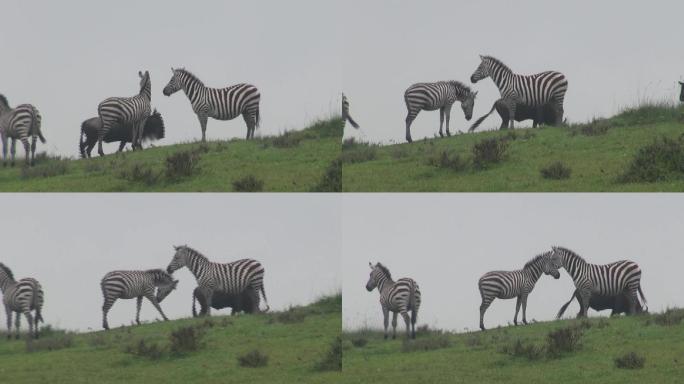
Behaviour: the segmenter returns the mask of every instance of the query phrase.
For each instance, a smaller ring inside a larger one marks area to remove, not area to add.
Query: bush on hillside
[[[541,176],[546,179],[560,180],[569,178],[571,174],[571,169],[562,162],[560,161],[556,161],[545,167],[540,170]]]
[[[627,169],[617,180],[622,183],[639,182],[650,182],[665,181],[684,177],[684,146],[681,139],[677,140],[665,137],[662,137],[655,140],[650,144],[643,147],[638,150]]]

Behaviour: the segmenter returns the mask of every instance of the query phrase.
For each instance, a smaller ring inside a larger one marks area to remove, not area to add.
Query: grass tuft
[[[342,339],[339,335],[332,342],[328,351],[324,356],[319,362],[315,364],[314,369],[318,371],[342,371]]]
[[[675,140],[664,136],[654,140],[652,143],[643,147],[638,150],[627,169],[617,180],[622,183],[639,182],[654,182],[680,179],[684,177],[684,146],[681,139]]]
[[[444,149],[434,153],[428,157],[427,162],[428,164],[439,168],[451,170],[457,172],[465,170],[467,168],[468,164],[467,160],[463,159],[460,154],[452,150],[448,149]]]
[[[263,367],[267,366],[269,358],[266,354],[257,349],[255,349],[248,352],[237,357],[238,363],[241,367],[256,368]]]
[[[509,146],[509,140],[505,138],[493,137],[484,139],[475,144],[472,149],[473,157],[473,164],[476,169],[486,169],[495,164],[502,162],[505,158],[506,152]]]
[[[331,163],[327,168],[320,181],[315,186],[311,188],[311,192],[342,192],[342,161],[339,159],[334,159]]]
[[[170,349],[173,354],[178,356],[197,351],[201,349],[204,345],[202,341],[204,334],[203,323],[199,326],[190,326],[182,327],[171,332],[169,336],[170,342]]]
[[[202,143],[198,148],[194,149],[179,151],[166,157],[166,167],[165,172],[166,178],[170,181],[176,181],[193,175],[200,170],[199,165],[201,153],[205,153],[209,150],[209,146],[205,143]]]
[[[164,354],[164,348],[155,342],[146,341],[145,339],[141,339],[136,342],[127,346],[124,350],[125,352],[134,356],[148,359],[153,360],[158,360],[162,358]]]
[[[233,181],[232,184],[234,192],[259,192],[263,191],[264,185],[263,181],[250,174]]]
[[[404,340],[402,344],[401,351],[404,352],[415,352],[435,350],[438,349],[447,348],[451,346],[451,343],[449,339],[447,334],[439,334],[413,340]]]
[[[614,359],[614,363],[616,368],[625,369],[643,369],[645,362],[645,357],[637,353],[632,351],[625,354]]]
[[[541,169],[540,172],[541,176],[546,179],[559,180],[566,179],[570,178],[571,173],[571,169],[561,161],[556,161]]]

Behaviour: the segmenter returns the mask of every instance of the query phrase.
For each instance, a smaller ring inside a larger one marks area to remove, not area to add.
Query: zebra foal
[[[19,280],[15,280],[12,271],[5,264],[0,263],[0,289],[3,295],[3,302],[7,317],[7,326],[8,330],[7,339],[11,338],[11,333],[12,313],[16,311],[15,323],[16,339],[20,337],[19,333],[21,314],[24,314],[27,320],[29,328],[28,338],[39,338],[38,325],[39,322],[44,322],[42,315],[42,308],[44,298],[42,288],[39,282],[32,278],[26,278]],[[35,316],[31,315],[31,311],[35,311]]]
[[[415,339],[415,326],[421,302],[421,293],[418,285],[412,278],[401,278],[395,282],[392,278],[390,271],[383,265],[379,262],[375,265],[369,262],[371,270],[369,278],[366,285],[366,289],[370,292],[376,288],[380,294],[380,302],[383,314],[384,322],[384,338],[388,339],[388,330],[389,312],[393,312],[392,326],[393,330],[392,339],[396,338],[397,315],[401,314],[406,326],[406,337]],[[412,312],[409,319],[409,312]]]
[[[23,104],[19,105],[15,108],[10,107],[5,96],[0,94],[0,136],[2,141],[3,153],[3,166],[6,166],[7,146],[9,138],[11,141],[11,165],[15,166],[16,140],[20,140],[24,146],[25,152],[25,165],[33,165],[35,160],[36,141],[38,137],[42,143],[47,142],[41,131],[41,124],[42,118],[37,108],[30,104]],[[30,145],[28,139],[29,137],[33,138]]]

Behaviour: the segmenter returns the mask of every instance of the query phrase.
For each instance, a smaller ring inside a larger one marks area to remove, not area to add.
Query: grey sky
[[[469,79],[480,62],[478,54],[490,54],[500,59],[518,73],[529,74],[555,69],[566,74],[569,84],[565,102],[565,112],[570,121],[583,121],[596,116],[606,116],[646,98],[675,100],[678,90],[677,81],[684,76],[684,52],[676,42],[681,33],[681,17],[684,12],[684,2],[672,0],[658,0],[649,2],[599,1],[580,0],[564,2],[536,0],[508,1],[461,1],[431,0],[418,2],[349,0],[345,5],[343,73],[344,90],[350,101],[352,115],[361,126],[360,132],[348,129],[347,136],[358,136],[374,142],[404,142],[406,109],[402,94],[412,83],[454,79],[469,84],[479,92],[471,122],[466,122],[459,105],[454,105],[451,123],[452,131],[465,131],[476,118],[488,112],[500,95],[490,78],[472,85]],[[431,137],[438,132],[439,112],[420,112],[412,128],[413,139]],[[499,128],[500,120],[497,114],[486,120],[481,129]]]
[[[480,297],[476,282],[486,271],[519,269],[531,258],[557,244],[574,250],[590,262],[600,264],[626,259],[638,262],[643,271],[642,286],[651,311],[660,311],[669,306],[683,306],[681,272],[684,249],[681,240],[684,224],[681,212],[684,196],[661,194],[428,194],[359,195],[343,195],[343,327],[348,330],[364,326],[382,328],[382,318],[377,289],[370,293],[364,288],[370,273],[368,262],[380,261],[390,269],[394,278],[413,277],[421,287],[423,302],[419,315],[419,323],[453,330],[478,329]],[[566,271],[562,270],[560,280],[543,275],[528,300],[528,319],[551,320],[573,293],[574,286]],[[494,300],[485,317],[485,326],[492,327],[512,322],[515,306],[514,300]],[[574,316],[579,308],[575,301],[566,314]]]
[[[283,195],[256,196],[216,194],[189,195],[173,194],[33,194],[3,195],[3,216],[7,218],[0,223],[0,231],[4,236],[3,255],[0,260],[11,268],[17,278],[31,276],[39,279],[45,291],[44,317],[47,323],[69,329],[100,329],[102,298],[99,282],[106,272],[118,269],[166,268],[174,253],[172,245],[189,244],[212,260],[228,262],[242,258],[254,258],[261,261],[265,268],[265,289],[272,309],[281,310],[291,305],[306,304],[326,294],[336,293],[341,289],[340,250],[340,201],[333,196]],[[191,316],[191,295],[196,283],[194,276],[185,267],[174,274],[180,281],[179,286],[161,305],[169,319]],[[110,312],[110,327],[129,323],[135,318],[135,300],[118,300]],[[150,321],[160,317],[152,305],[145,300],[140,318]]]
[[[311,0],[295,0],[286,2],[220,1],[138,1],[96,2],[81,0],[67,0],[60,3],[13,1],[3,2],[0,39],[3,55],[0,93],[7,96],[12,106],[27,102],[35,104],[43,114],[43,127],[48,143],[38,149],[60,154],[77,156],[80,122],[97,114],[97,103],[110,96],[131,96],[138,93],[138,70],[150,70],[152,85],[152,105],[160,111],[165,119],[167,136],[160,144],[167,144],[200,138],[199,124],[185,95],[181,92],[167,99],[161,91],[171,77],[170,67],[185,66],[211,87],[221,87],[241,82],[249,82],[258,86],[262,94],[261,109],[262,125],[257,134],[273,134],[288,129],[298,129],[315,119],[339,113],[338,99],[341,86],[340,36],[336,27],[337,3]],[[246,130],[244,121],[239,118],[228,122],[210,120],[207,127],[208,138],[244,137]],[[116,149],[113,144],[104,149],[108,154]]]

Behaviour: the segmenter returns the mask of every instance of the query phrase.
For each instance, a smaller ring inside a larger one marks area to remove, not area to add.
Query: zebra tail
[[[257,108],[256,115],[256,119],[255,126],[257,130],[260,126],[260,120],[261,122],[260,116],[260,112],[259,108]]]
[[[640,296],[642,301],[643,301],[646,313],[648,310],[648,308],[647,301],[643,293],[641,286],[638,287],[638,292]]]
[[[44,323],[44,321],[42,315],[42,303],[38,302],[39,292],[39,288],[34,284],[32,288],[33,290],[33,303],[35,310],[36,314],[35,315],[35,325],[37,325],[39,321]]]
[[[577,290],[575,290],[570,300],[562,306],[558,313],[556,317],[558,319],[560,319],[568,307],[576,297],[577,293]]]
[[[41,131],[41,117],[39,113],[35,107],[33,107],[32,110],[32,125],[31,130],[33,134],[37,134],[40,140],[43,144],[47,142]]]
[[[347,115],[347,119],[352,126],[353,128],[358,129],[359,127],[359,125],[355,122],[351,116]]]
[[[260,288],[260,292],[261,292],[263,298],[266,305],[266,310],[265,308],[264,312],[268,312],[270,309],[270,307],[267,301],[266,295],[265,293],[265,289],[263,285],[263,283]]]
[[[193,317],[197,317],[195,302],[196,304],[196,298],[194,293],[193,292],[192,309],[192,313]]]
[[[409,309],[413,312],[411,313],[412,317],[412,323],[416,323],[415,322],[417,318],[416,304],[415,291],[416,291],[415,284],[416,286],[415,281],[411,286],[409,294],[410,294],[409,299]]]
[[[469,129],[469,132],[471,132],[475,130],[488,116],[492,114],[496,107],[496,105],[495,103],[492,107],[492,109],[485,115],[481,117],[473,123]]]

